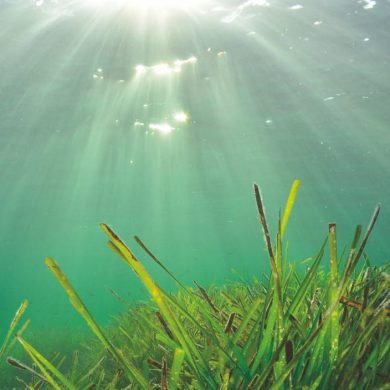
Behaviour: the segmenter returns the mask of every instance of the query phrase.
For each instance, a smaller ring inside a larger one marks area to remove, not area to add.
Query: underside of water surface
[[[390,200],[390,49],[390,1],[356,0],[248,0],[0,0],[0,388],[120,389],[129,388],[208,388],[212,389],[267,388],[388,388],[389,377],[389,265]]]

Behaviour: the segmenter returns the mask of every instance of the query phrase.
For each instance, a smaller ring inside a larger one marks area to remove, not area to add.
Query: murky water
[[[97,225],[102,221],[111,225],[145,262],[162,286],[169,286],[168,279],[139,250],[132,237],[136,233],[183,282],[223,283],[226,278],[249,277],[268,272],[268,262],[256,215],[252,189],[253,181],[261,184],[272,231],[293,179],[301,178],[302,185],[289,227],[289,251],[292,262],[313,255],[326,235],[328,222],[337,220],[340,243],[350,244],[356,223],[366,224],[377,201],[383,202],[382,214],[367,251],[374,263],[380,264],[389,259],[388,236],[390,229],[390,76],[390,1],[384,1],[224,1],[206,1],[178,6],[174,3],[154,2],[20,0],[0,2],[0,286],[0,321],[2,333],[22,299],[30,299],[31,328],[75,326],[81,322],[42,260],[49,255],[58,261],[99,321],[105,323],[122,308],[109,289],[129,300],[145,299],[144,290],[134,275],[106,246],[106,238]]]

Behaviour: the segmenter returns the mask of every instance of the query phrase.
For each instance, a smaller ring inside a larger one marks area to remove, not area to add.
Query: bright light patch
[[[175,121],[183,123],[187,122],[189,118],[187,114],[184,112],[176,112],[173,117]]]
[[[180,59],[176,60],[172,63],[160,63],[152,66],[138,65],[135,68],[136,74],[139,75],[143,74],[150,73],[160,76],[164,76],[172,74],[179,73],[182,71],[182,67],[190,64],[194,64],[198,61],[196,57],[192,56],[187,59],[181,60]]]
[[[303,6],[299,4],[295,4],[297,5],[294,5],[288,8],[291,10],[298,10],[303,9]]]
[[[161,133],[162,134],[167,135],[165,134],[170,134],[174,129],[172,126],[167,123],[161,123],[159,124],[149,124],[149,128],[152,130],[155,130]]]
[[[363,0],[363,4],[364,3],[366,4],[362,7],[367,10],[368,9],[373,9],[377,3],[375,2],[377,1],[371,0]]]
[[[324,102],[333,100],[336,98],[334,96],[330,96],[323,99]]]
[[[167,63],[164,63],[153,66],[152,68],[151,68],[153,72],[154,73],[158,75],[166,75],[171,73],[175,71],[176,69],[178,72],[178,68],[174,68],[170,67]]]
[[[240,16],[247,8],[256,6],[263,7],[269,7],[270,5],[267,0],[247,0],[247,1],[243,3],[234,9],[234,11],[229,15],[223,18],[222,21],[224,23],[230,23],[232,22]]]
[[[147,72],[147,68],[143,65],[137,65],[135,68],[137,74],[142,74]]]
[[[174,9],[186,9],[197,8],[208,1],[208,0],[145,0],[79,0],[79,2],[89,6],[102,7],[119,7],[117,6],[123,7],[143,9],[165,9],[169,8]],[[36,3],[43,3],[45,0],[37,0]]]
[[[128,0],[129,3],[141,8],[192,8],[197,7],[206,2],[206,0],[185,0],[187,1],[179,0]]]
[[[102,7],[106,5],[106,1],[102,0],[85,0],[81,2],[86,6],[95,7]]]
[[[195,64],[197,62],[197,58],[193,56],[187,59],[183,60],[176,60],[174,63],[175,66],[180,66],[187,64]]]

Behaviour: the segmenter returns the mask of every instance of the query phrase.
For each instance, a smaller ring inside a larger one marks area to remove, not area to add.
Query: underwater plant
[[[142,263],[111,227],[101,223],[101,228],[108,238],[108,245],[136,274],[151,296],[151,303],[133,305],[109,327],[104,329],[99,326],[70,282],[55,260],[46,257],[45,263],[63,288],[75,310],[81,315],[95,336],[95,341],[90,341],[87,350],[91,360],[83,367],[79,361],[79,351],[75,351],[71,363],[66,370],[61,368],[64,358],[57,355],[50,359],[45,357],[23,337],[24,325],[16,334],[16,339],[32,362],[32,366],[8,356],[7,362],[25,376],[18,381],[27,389],[150,389],[296,389],[331,389],[335,388],[390,389],[390,367],[389,294],[390,276],[386,273],[388,266],[372,267],[365,253],[365,247],[381,210],[378,203],[363,237],[361,225],[357,226],[347,256],[340,256],[337,251],[337,224],[329,224],[328,236],[304,273],[297,272],[296,264],[288,264],[283,238],[293,208],[300,183],[294,180],[283,213],[279,219],[276,237],[273,241],[269,230],[260,189],[254,184],[255,201],[271,267],[271,276],[250,283],[236,282],[220,287],[205,288],[196,283],[195,288],[184,286],[138,237],[134,237],[137,243],[153,261],[161,267],[177,284],[178,292],[168,293],[154,281]],[[10,341],[28,303],[23,302],[13,320],[0,352],[0,360],[10,349]],[[320,266],[328,252],[329,268]]]

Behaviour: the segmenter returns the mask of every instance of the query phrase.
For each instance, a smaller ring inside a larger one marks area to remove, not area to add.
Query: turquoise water
[[[101,324],[123,308],[108,290],[112,289],[129,301],[147,298],[135,275],[108,250],[99,222],[108,223],[139,254],[160,284],[170,287],[168,278],[146,259],[131,237],[136,233],[180,279],[189,284],[195,280],[205,285],[239,277],[260,276],[269,269],[252,192],[253,181],[261,185],[272,231],[291,184],[296,177],[303,181],[287,234],[291,261],[313,256],[326,235],[328,222],[337,221],[340,242],[349,244],[356,223],[367,224],[376,202],[383,202],[382,214],[367,249],[373,263],[381,264],[389,259],[387,243],[390,226],[390,152],[389,1],[219,1],[182,6],[113,1],[0,1],[0,202],[0,332],[4,332],[23,298],[28,298],[32,329],[75,327],[82,323],[42,261],[49,255],[58,261]]]

